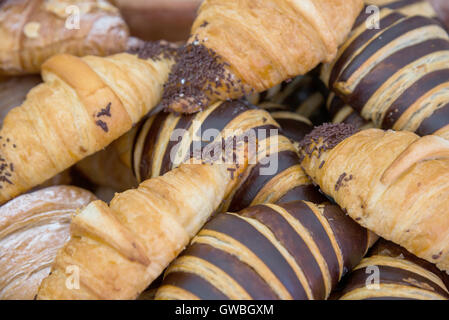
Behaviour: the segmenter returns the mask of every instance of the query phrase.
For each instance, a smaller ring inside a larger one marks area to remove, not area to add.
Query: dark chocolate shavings
[[[141,41],[135,45],[130,47],[127,51],[127,53],[133,54],[137,55],[140,59],[146,59],[144,60],[151,59],[157,61],[163,59],[175,59],[178,53],[178,46],[172,43],[166,41],[162,41],[150,42]]]
[[[341,142],[347,138],[358,132],[357,128],[349,124],[341,123],[337,124],[326,123],[320,126],[315,127],[313,131],[304,137],[304,139],[300,142],[298,146],[302,153],[301,162],[303,161],[305,156],[311,157],[315,151],[317,153],[316,157],[320,158],[323,152],[331,150]]]

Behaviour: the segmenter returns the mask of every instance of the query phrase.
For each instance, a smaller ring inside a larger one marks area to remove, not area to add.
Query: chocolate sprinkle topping
[[[341,174],[337,181],[335,185],[335,191],[339,191],[339,190],[343,185],[344,187],[344,182],[348,182],[352,180],[353,179],[353,175],[349,175],[348,177],[347,173],[342,173],[344,174]]]
[[[100,112],[97,115],[97,117],[108,116],[106,117],[111,117],[111,105],[112,105],[110,101],[107,106],[105,107],[107,108],[102,108]]]
[[[101,127],[101,128],[104,132],[108,132],[109,131],[107,123],[101,120],[98,120],[95,122],[97,126]]]
[[[347,138],[355,134],[358,130],[353,125],[341,123],[337,124],[326,123],[322,125],[317,127],[313,131],[305,136],[303,140],[299,143],[299,147],[302,152],[301,163],[306,155],[310,157],[316,150],[318,153],[317,157],[320,158],[323,152],[331,150],[341,142]]]
[[[205,108],[212,102],[212,97],[217,100],[225,100],[231,97],[242,96],[246,94],[241,82],[233,79],[232,75],[225,68],[230,66],[212,49],[208,48],[204,45],[205,41],[200,42],[197,38],[193,43],[190,43],[180,48],[178,57],[167,82],[164,86],[164,92],[162,100],[162,105],[169,112],[174,103],[179,103],[183,113],[191,113],[196,112]],[[228,96],[223,96],[219,90],[224,91]]]
[[[175,44],[164,41],[148,42],[140,41],[137,45],[130,47],[127,51],[127,53],[139,55],[137,56],[141,59],[151,59],[157,61],[163,59],[168,59],[175,58],[178,52],[178,48]]]

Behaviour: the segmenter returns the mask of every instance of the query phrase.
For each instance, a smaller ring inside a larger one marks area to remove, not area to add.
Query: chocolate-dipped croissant
[[[233,139],[240,133],[250,133],[255,140],[256,148],[252,154],[238,154],[243,158],[237,172],[233,173],[238,183],[230,192],[221,210],[229,208],[235,211],[248,207],[255,201],[260,202],[275,201],[284,195],[293,185],[303,192],[305,200],[313,201],[323,198],[312,185],[300,167],[296,146],[312,128],[311,123],[305,118],[290,112],[281,111],[270,113],[243,101],[234,101],[217,103],[206,110],[193,115],[187,115],[160,113],[150,118],[113,144],[105,153],[112,155],[118,155],[126,166],[131,167],[139,182],[162,175],[177,167],[194,153],[202,154],[206,147],[214,142]],[[106,156],[97,155],[87,161],[92,164],[83,163],[84,166],[98,167]],[[280,128],[278,122],[285,127]],[[289,180],[281,179],[289,176]],[[130,171],[124,174],[131,175]],[[93,173],[94,169],[87,172]]]
[[[339,284],[340,289],[332,297],[344,300],[449,300],[449,276],[427,261],[418,258],[399,246],[385,240],[381,238],[370,251],[369,255]]]
[[[235,99],[254,91],[261,92],[279,84],[283,81],[311,70],[321,62],[330,62],[335,56],[338,47],[345,39],[363,5],[363,0],[261,0],[256,3],[252,0],[206,0],[201,5],[198,16],[193,26],[191,38],[180,54],[180,58],[174,67],[165,88],[163,104],[169,110],[185,113],[191,113],[205,108],[218,100]]]
[[[373,28],[367,23],[368,13],[361,13],[349,38],[340,48],[337,59],[323,68],[322,77],[325,83],[346,103],[361,113],[364,118],[372,121],[376,127],[413,131],[420,135],[436,134],[449,139],[449,72],[447,68],[449,61],[449,36],[437,20],[422,16],[408,16],[384,8],[380,13],[379,28]]]
[[[332,197],[356,221],[385,239],[395,242],[417,256],[435,264],[442,270],[449,271],[449,219],[447,207],[449,195],[449,142],[441,137],[432,135],[420,137],[413,133],[405,131],[396,132],[391,130],[369,129],[356,133],[353,127],[344,124],[332,125],[327,124],[317,128],[303,140],[301,146],[302,166],[324,193]]]
[[[360,261],[368,249],[377,238],[346,216],[338,206],[328,204],[318,205],[308,202],[294,201],[280,205],[259,205],[242,211],[238,214],[230,213],[221,213],[214,217],[198,234],[184,253],[170,265],[165,274],[164,280],[156,295],[156,299],[175,299],[184,300],[203,299],[208,300],[221,299],[296,300],[311,299],[326,299],[339,280]]]

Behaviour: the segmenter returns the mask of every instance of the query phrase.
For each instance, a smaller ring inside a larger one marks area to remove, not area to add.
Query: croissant
[[[411,254],[404,249],[390,242],[380,239],[371,250],[369,254],[340,285],[341,289],[333,297],[343,300],[449,300],[449,292],[448,290],[449,280],[448,275],[439,270],[432,264]]]
[[[65,53],[80,56],[91,55],[104,56],[125,51],[128,38],[128,29],[116,8],[104,0],[5,0],[0,3],[0,37],[2,41],[0,45],[0,74],[14,75],[32,73],[39,73],[41,66],[47,59],[56,54]]]
[[[159,43],[149,43],[134,54],[124,53],[105,58],[91,56],[80,58],[69,55],[60,55],[52,57],[42,66],[44,83],[31,90],[23,104],[9,112],[0,131],[0,204],[50,178],[85,157],[103,148],[129,130],[147,113],[157,105],[161,96],[163,82],[167,79],[169,70],[173,62],[170,52],[171,46]]]
[[[52,268],[51,275],[42,282],[38,292],[37,299],[134,299],[147,287],[184,248],[224,199],[227,186],[233,182],[228,170],[232,167],[224,165],[185,164],[160,177],[145,181],[136,189],[117,194],[109,205],[100,201],[92,202],[73,218],[71,226],[71,239],[58,253]]]
[[[0,266],[0,299],[29,300],[34,298],[41,282],[49,274],[51,265],[56,256],[57,250],[63,246],[70,238],[69,229],[71,217],[77,210],[95,200],[95,196],[86,190],[70,186],[57,186],[44,189],[20,196],[0,207]]]
[[[341,278],[360,261],[377,237],[362,228],[344,214],[338,206],[328,204],[318,205],[308,202],[294,201],[280,205],[271,204],[254,206],[239,213],[221,213],[216,216],[201,230],[181,256],[174,261],[166,271],[162,285],[156,293],[156,299],[183,300],[194,300],[198,299],[215,300],[235,299],[284,300],[325,299]]]
[[[381,9],[380,14],[379,28],[371,28],[370,23],[364,23],[369,15],[362,14],[349,38],[341,47],[336,60],[322,69],[322,80],[346,103],[361,113],[362,117],[373,122],[376,127],[388,129],[413,131],[422,136],[433,134],[449,139],[449,101],[448,90],[449,36],[437,20],[422,16],[406,16],[388,9]]]
[[[320,186],[322,191],[333,198],[354,219],[362,225],[385,239],[395,242],[417,256],[435,264],[442,270],[449,271],[449,220],[447,206],[449,195],[449,142],[441,137],[431,135],[422,137],[407,131],[396,132],[377,129],[369,129],[356,133],[353,127],[343,124],[333,125],[327,124],[315,129],[301,142],[302,166],[308,175]]]
[[[255,91],[261,92],[277,85],[283,81],[308,72],[321,62],[331,62],[336,55],[338,46],[344,41],[363,5],[363,0],[303,0],[299,1],[261,0],[254,2],[254,0],[206,0],[202,4],[192,29],[192,35],[187,45],[180,50],[179,59],[173,68],[164,90],[163,105],[168,110],[185,113],[192,113],[205,108],[218,100],[235,99]]]

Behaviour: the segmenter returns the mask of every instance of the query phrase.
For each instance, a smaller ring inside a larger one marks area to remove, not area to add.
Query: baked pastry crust
[[[218,100],[225,100],[231,98],[238,98],[253,90],[261,92],[279,84],[284,80],[306,73],[321,62],[331,62],[335,57],[338,46],[344,41],[363,5],[363,0],[256,0],[207,0],[202,3],[192,29],[192,35],[178,62],[174,67],[165,89],[164,106],[175,112],[192,113],[204,108]]]
[[[96,199],[94,195],[87,191],[76,187],[68,186],[56,186],[44,189],[20,196],[0,207],[0,257],[0,300],[8,299],[21,300],[34,299],[41,281],[49,274],[51,266],[58,250],[70,239],[70,221],[76,210],[85,206]]]

